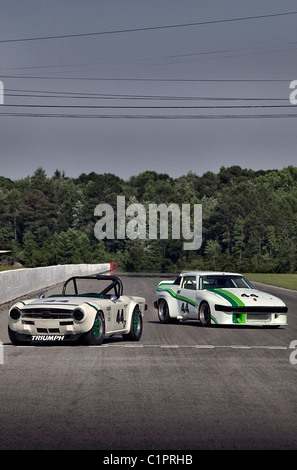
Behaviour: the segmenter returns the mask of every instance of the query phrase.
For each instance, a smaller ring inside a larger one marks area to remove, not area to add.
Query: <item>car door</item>
[[[179,309],[184,317],[195,319],[199,318],[198,317],[198,306],[196,300],[197,283],[197,279],[195,275],[187,275],[182,278],[181,287],[177,291],[178,297]]]
[[[126,302],[122,299],[120,298],[116,301],[115,301],[112,307],[113,315],[112,314],[113,322],[113,330],[116,331],[125,329],[127,320],[127,312],[128,304],[126,300]]]

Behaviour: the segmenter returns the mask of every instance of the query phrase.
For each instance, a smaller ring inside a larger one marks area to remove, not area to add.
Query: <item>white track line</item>
[[[196,345],[188,345],[166,344],[119,344],[121,343],[112,344],[103,344],[99,346],[93,345],[83,347],[96,348],[124,348],[139,349],[149,348],[172,349],[187,349],[191,348],[196,349],[214,349],[218,348],[227,349],[256,349],[279,350],[283,350],[290,349],[289,347],[285,346],[276,345],[272,346],[258,345],[253,346],[245,345],[210,345],[206,344]],[[11,344],[3,344],[3,348],[25,348],[40,347],[45,346],[42,344],[31,344],[19,346],[15,346]],[[52,342],[50,346],[55,346]],[[47,345],[50,343],[46,343]],[[61,343],[58,344],[61,345]]]

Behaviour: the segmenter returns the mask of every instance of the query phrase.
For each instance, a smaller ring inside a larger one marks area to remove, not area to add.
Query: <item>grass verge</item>
[[[253,281],[285,288],[290,289],[297,290],[297,274],[285,274],[263,273],[245,273],[245,277],[250,280]]]
[[[14,270],[23,268],[23,266],[5,266],[0,265],[0,273],[1,271]]]

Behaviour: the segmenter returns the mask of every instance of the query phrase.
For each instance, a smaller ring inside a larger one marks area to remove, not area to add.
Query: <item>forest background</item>
[[[218,173],[208,172],[200,176],[192,172],[175,179],[166,174],[148,171],[132,177],[126,181],[112,174],[82,174],[77,178],[67,177],[63,171],[58,170],[49,178],[41,167],[32,175],[16,181],[0,176],[0,249],[12,250],[10,259],[28,267],[75,263],[93,263],[116,262],[120,270],[131,272],[176,272],[186,269],[206,269],[269,273],[294,273],[297,269],[297,167],[290,166],[281,170],[256,171],[233,166],[228,168],[222,167]],[[125,196],[127,206],[132,203],[139,203],[146,207],[151,204],[202,204],[202,245],[199,250],[183,251],[183,240],[171,239],[170,220],[168,240],[132,240],[128,239],[98,240],[94,234],[94,227],[98,219],[93,213],[97,204],[106,203],[115,208],[120,195]]]

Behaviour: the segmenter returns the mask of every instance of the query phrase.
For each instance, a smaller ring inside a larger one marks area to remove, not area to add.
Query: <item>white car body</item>
[[[12,344],[25,344],[35,341],[43,342],[56,341],[74,341],[82,338],[86,344],[97,345],[102,343],[104,339],[116,335],[120,335],[129,340],[138,341],[142,334],[144,311],[146,307],[144,297],[123,295],[122,282],[118,277],[98,274],[93,276],[79,276],[68,279],[63,286],[62,295],[53,295],[36,299],[28,299],[17,302],[10,309],[8,315],[8,333]],[[89,284],[100,281],[107,284],[104,288],[94,292],[79,293],[77,284],[83,281]],[[66,294],[66,287],[73,286],[74,293]]]
[[[158,309],[159,320],[163,323],[167,323],[173,320],[198,320],[203,327],[212,324],[270,326],[283,326],[287,324],[287,307],[281,299],[270,294],[258,290],[243,276],[237,273],[213,272],[201,272],[194,271],[190,272],[182,272],[175,281],[165,280],[158,284],[154,306]]]

